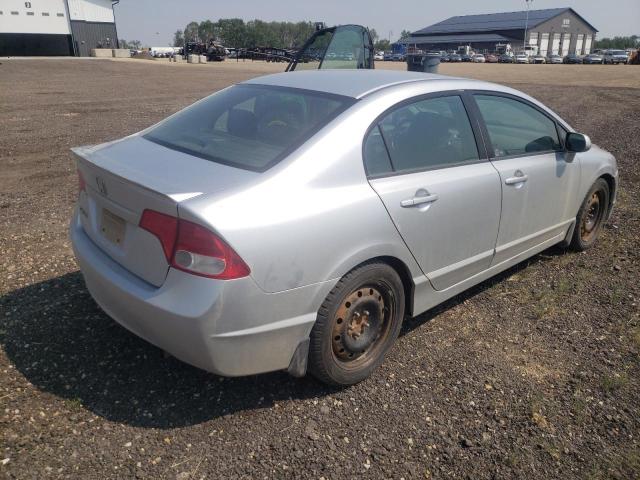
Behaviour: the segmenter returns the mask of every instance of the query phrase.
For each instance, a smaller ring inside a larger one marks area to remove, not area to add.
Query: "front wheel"
[[[317,320],[310,335],[309,370],[317,378],[327,384],[339,386],[353,385],[367,378],[377,366],[381,364],[386,353],[393,344],[399,333],[404,315],[405,301],[403,284],[397,272],[386,263],[371,262],[356,268],[343,277],[328,295],[319,310]]]
[[[604,179],[601,178],[596,181],[587,194],[576,217],[576,224],[570,245],[571,248],[577,251],[583,251],[591,247],[595,242],[600,233],[608,212],[610,192],[608,184]]]

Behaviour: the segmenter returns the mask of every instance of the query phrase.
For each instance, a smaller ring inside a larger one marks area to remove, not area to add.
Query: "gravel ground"
[[[592,66],[443,65],[442,72],[497,80],[533,94],[618,157],[622,181],[617,209],[597,245],[585,255],[551,249],[419,317],[405,322],[403,333],[382,367],[368,380],[345,390],[330,389],[309,378],[296,380],[281,372],[227,380],[182,364],[124,330],[100,311],[87,293],[71,252],[66,230],[78,187],[69,147],[114,139],[141,129],[201,97],[234,82],[283,67],[258,63],[181,66],[144,61],[59,60],[2,60],[0,66],[0,400],[0,478],[165,478],[181,480],[205,478],[534,478],[640,478],[640,308],[640,215],[640,69],[632,66]]]

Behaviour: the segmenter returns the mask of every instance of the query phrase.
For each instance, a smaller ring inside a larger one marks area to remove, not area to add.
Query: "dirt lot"
[[[0,412],[0,477],[5,478],[291,478],[587,478],[640,478],[640,286],[640,67],[627,66],[443,65],[442,73],[489,79],[514,85],[542,100],[618,158],[622,180],[617,210],[596,247],[584,255],[551,249],[417,319],[407,321],[397,345],[372,378],[352,388],[332,391],[310,378],[296,380],[282,373],[235,379],[223,379],[177,362],[117,325],[98,309],[85,289],[70,249],[66,229],[78,187],[69,147],[115,139],[141,129],[201,97],[228,84],[269,71],[279,71],[283,65],[233,63],[200,66],[166,65],[149,61],[63,60],[2,60],[0,71]]]

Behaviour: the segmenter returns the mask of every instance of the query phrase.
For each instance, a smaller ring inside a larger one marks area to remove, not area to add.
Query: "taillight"
[[[198,224],[177,218],[151,210],[144,210],[139,226],[155,235],[161,242],[167,261],[173,267],[200,276],[219,279],[235,279],[249,275],[250,269],[234,250],[214,233]]]
[[[159,239],[166,257],[168,263],[171,263],[177,234],[178,222],[178,218],[151,210],[144,210],[139,226],[153,234]]]
[[[78,181],[78,189],[79,193],[83,191],[87,192],[86,191],[86,183],[82,173],[79,169],[77,169]]]

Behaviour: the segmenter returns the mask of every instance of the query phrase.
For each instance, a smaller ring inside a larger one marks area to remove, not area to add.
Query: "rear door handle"
[[[432,203],[438,200],[438,194],[431,194],[427,191],[423,189],[419,189],[416,193],[414,197],[400,201],[401,207],[405,208]]]
[[[519,184],[524,183],[528,180],[528,175],[524,174],[522,171],[518,170],[514,173],[514,176],[509,178],[505,179],[505,184],[510,185],[515,185]]]

